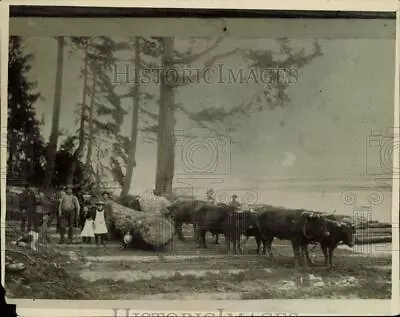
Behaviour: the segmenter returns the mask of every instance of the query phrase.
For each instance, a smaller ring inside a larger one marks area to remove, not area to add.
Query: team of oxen
[[[180,240],[184,241],[182,230],[182,224],[193,224],[196,242],[202,247],[207,248],[206,233],[211,232],[216,238],[216,245],[220,234],[224,235],[228,252],[243,252],[241,244],[242,236],[255,238],[257,245],[257,254],[260,254],[260,248],[262,243],[264,256],[268,250],[269,260],[275,261],[271,246],[274,238],[290,241],[293,247],[294,259],[294,265],[312,265],[308,250],[308,245],[319,243],[324,254],[326,266],[333,267],[333,252],[340,243],[352,247],[355,228],[351,223],[345,222],[335,215],[301,209],[290,210],[278,207],[265,206],[252,210],[239,211],[225,204],[220,203],[215,205],[199,200],[175,201],[169,208],[170,215],[175,224],[175,231]]]

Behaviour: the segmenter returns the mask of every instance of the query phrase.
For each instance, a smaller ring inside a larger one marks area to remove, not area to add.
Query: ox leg
[[[195,225],[193,225],[193,240],[195,244],[198,243],[199,239],[199,231]]]
[[[233,237],[232,241],[233,247],[233,254],[236,255],[237,253],[237,242],[236,237]]]
[[[225,235],[226,246],[226,250],[227,254],[230,254],[230,240],[228,236],[229,235]]]
[[[193,227],[193,234],[194,242],[200,244],[201,242],[201,231],[200,226],[198,226],[194,224]]]
[[[261,238],[257,235],[256,234],[255,238],[257,246],[257,255],[261,254],[260,253]],[[248,236],[247,239],[249,238]]]
[[[262,254],[265,255],[266,255],[266,241],[264,240],[262,240],[263,247]]]
[[[182,232],[182,223],[177,222],[175,226],[175,231],[177,235],[179,240],[182,241],[184,241],[185,240]]]
[[[206,235],[206,231],[202,229],[200,232],[201,241],[205,250],[207,248]]]
[[[300,263],[303,267],[307,267],[310,264],[311,260],[309,258],[308,250],[308,246],[306,245],[301,245],[300,248]],[[306,258],[306,262],[305,260]]]
[[[266,255],[267,241],[268,240],[262,239],[263,249],[262,251],[263,255]],[[272,243],[272,239],[270,243],[271,245]],[[271,249],[271,253],[272,255],[272,251]]]
[[[267,237],[267,238],[263,247],[263,251],[264,255],[266,254],[265,249],[269,250],[268,251],[268,255],[269,259],[273,262],[275,262],[275,260],[274,256],[272,252],[272,247],[273,237]]]
[[[306,245],[304,248],[304,252],[308,265],[310,265],[310,266],[314,264],[309,255],[308,245],[307,247]]]
[[[294,267],[297,267],[300,263],[302,266],[303,262],[301,259],[303,256],[302,252],[300,251],[300,247],[298,243],[294,241],[292,241],[292,245],[294,258]]]
[[[325,246],[321,246],[322,251],[324,255],[324,261],[325,261],[324,263],[327,268],[328,264],[328,248]]]
[[[235,238],[237,249],[238,249],[240,254],[243,254],[243,251],[241,243],[241,233],[239,232],[240,233],[236,233]]]
[[[333,260],[333,256],[334,250],[333,248],[329,248],[328,251],[329,260],[329,264],[330,268],[333,268],[334,267]]]
[[[213,234],[215,235],[215,244],[218,245],[219,245],[219,234],[217,233]]]
[[[263,245],[263,255],[267,254],[266,253],[266,242],[264,238],[263,238],[258,234],[257,234],[254,236],[256,241],[257,247],[257,253],[259,256],[260,252],[260,248],[262,242]],[[248,236],[247,239],[249,238]]]

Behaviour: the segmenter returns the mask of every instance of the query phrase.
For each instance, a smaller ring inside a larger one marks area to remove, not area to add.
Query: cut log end
[[[144,217],[139,220],[138,232],[142,238],[146,243],[158,248],[163,247],[170,243],[173,237],[174,228],[170,221],[165,218],[161,216],[155,215],[151,215],[153,216]]]
[[[152,247],[159,248],[168,245],[172,240],[174,232],[174,226],[168,219],[156,213],[146,213],[134,210],[114,202],[111,203],[112,209],[112,224],[111,231],[115,237],[122,238],[126,233],[131,232],[134,238],[132,242],[133,245],[137,244],[139,246],[141,241]]]

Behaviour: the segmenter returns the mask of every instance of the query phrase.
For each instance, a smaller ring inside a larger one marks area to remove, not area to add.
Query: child
[[[48,243],[50,242],[49,232],[48,231],[49,227],[49,223],[51,219],[51,215],[50,212],[47,212],[42,218],[42,223],[40,229],[39,228],[39,233],[41,233],[43,240],[43,242]]]
[[[93,215],[90,211],[87,205],[83,207],[83,212],[85,220],[85,221],[81,234],[82,242],[90,244],[91,242],[91,238],[95,237],[94,232],[94,224]]]
[[[96,202],[96,208],[94,222],[94,231],[96,244],[100,243],[99,242],[105,246],[105,236],[106,236],[108,232],[106,224],[106,218],[104,208],[104,203],[101,199]]]

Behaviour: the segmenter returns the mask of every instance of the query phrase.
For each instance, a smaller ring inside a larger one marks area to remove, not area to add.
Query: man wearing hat
[[[64,239],[66,226],[68,226],[68,242],[72,244],[73,234],[73,230],[74,222],[79,219],[80,209],[80,205],[77,197],[73,194],[72,189],[72,185],[68,185],[65,195],[61,198],[58,213],[60,222],[59,226],[60,238],[60,244],[64,243]]]
[[[233,207],[237,210],[239,210],[241,206],[241,205],[237,200],[237,195],[235,194],[233,195],[232,196],[232,200],[229,205],[232,207]]]
[[[206,199],[208,203],[214,205],[215,203],[215,194],[213,189],[211,188],[207,190],[206,195]]]

